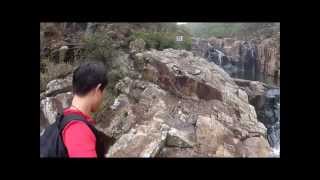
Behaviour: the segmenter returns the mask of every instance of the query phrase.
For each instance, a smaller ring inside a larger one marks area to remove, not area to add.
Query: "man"
[[[102,102],[104,90],[107,83],[105,66],[101,63],[93,63],[88,62],[83,64],[74,70],[73,75],[73,96],[72,105],[63,112],[66,117],[69,114],[76,114],[81,116],[92,125],[96,124],[95,123],[90,114],[97,111]],[[68,157],[100,157],[104,155],[104,151],[103,146],[96,136],[94,131],[84,122],[78,121],[75,119],[67,123],[62,131],[62,138],[68,154]]]

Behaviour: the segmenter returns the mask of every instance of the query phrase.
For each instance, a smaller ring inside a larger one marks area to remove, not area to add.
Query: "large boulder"
[[[127,77],[118,82],[115,87],[120,95],[116,97],[113,104],[105,111],[103,120],[99,121],[97,124],[97,128],[104,132],[106,134],[116,139],[118,139],[124,134],[128,132],[135,124],[140,123],[146,121],[150,121],[157,111],[159,113],[162,109],[166,109],[165,105],[161,97],[167,93],[156,85],[149,82],[134,80]]]
[[[131,79],[127,77],[120,81],[115,87],[119,95],[111,106],[105,110],[104,118],[97,123],[97,128],[115,141],[113,145],[109,144],[107,157],[169,157],[173,156],[184,157],[231,157],[251,156],[245,150],[241,151],[242,143],[247,139],[253,137],[259,137],[263,139],[266,134],[266,129],[262,123],[258,122],[254,107],[250,105],[247,93],[237,85],[229,75],[217,65],[211,64],[202,58],[194,56],[190,51],[167,49],[163,51],[150,50],[137,53],[142,63],[141,79]],[[68,103],[68,98],[59,93],[52,96],[46,96],[41,101],[41,108],[44,117],[54,123],[55,112],[61,111]],[[52,87],[51,94],[58,89]],[[252,150],[257,153],[261,150]],[[251,148],[259,148],[254,146]]]
[[[139,125],[135,128],[131,129],[128,133],[123,135],[110,149],[106,156],[107,157],[155,157],[159,153],[161,149],[164,145],[165,141],[167,135],[168,127],[160,121],[150,121],[143,125]]]
[[[208,101],[215,100],[224,104],[221,106],[226,106],[231,107],[227,110],[226,114],[236,114],[235,118],[230,119],[239,119],[239,121],[234,121],[233,127],[239,126],[249,134],[265,134],[266,129],[262,124],[257,121],[254,108],[248,103],[248,99],[243,91],[239,90],[239,87],[234,82],[231,77],[217,65],[209,65],[209,63],[202,58],[194,57],[190,52],[167,49],[163,51],[148,51],[143,54],[146,62],[149,66],[145,66],[144,74],[149,74],[147,71],[156,71],[152,73],[155,76],[147,80],[152,79],[154,83],[156,83],[162,88],[170,92],[176,96],[184,99],[195,100],[195,101],[202,100]],[[200,70],[201,74],[192,74],[196,70]],[[152,66],[151,70],[147,68]]]
[[[132,124],[136,123],[136,126],[132,126],[128,132],[120,133],[117,141],[110,149],[108,157],[138,157],[153,156],[166,157],[175,156],[196,157],[245,156],[238,153],[237,144],[251,137],[263,137],[266,133],[266,129],[263,124],[257,121],[256,113],[253,106],[248,103],[248,96],[245,91],[239,88],[229,75],[216,65],[209,66],[206,60],[198,57],[194,57],[191,52],[168,49],[163,51],[159,51],[153,50],[140,53],[140,57],[144,67],[141,80],[124,79],[116,86],[119,92],[125,94],[129,98],[126,104],[135,119]],[[156,122],[160,122],[167,127],[164,140],[160,140],[160,124],[155,126]],[[122,111],[116,105],[115,111]],[[146,131],[146,129],[159,129],[152,131]],[[144,154],[145,151],[153,153]]]
[[[72,90],[72,74],[71,74],[66,77],[67,78],[61,79],[55,79],[49,82],[46,87],[47,87],[45,92],[41,94],[40,95],[40,99],[44,98],[45,97],[51,97],[56,95],[60,93],[63,93],[68,92]]]
[[[45,128],[46,126],[55,122],[57,114],[63,112],[63,109],[68,107],[71,105],[72,97],[73,97],[71,92],[66,92],[68,93],[62,93],[57,95],[53,97],[46,97],[40,101],[40,127]]]
[[[72,98],[73,96],[71,92],[72,88],[72,74],[69,75],[63,79],[55,79],[49,82],[46,87],[46,91],[40,94],[40,131],[42,130],[51,124],[55,122],[58,113],[62,113],[63,109],[69,107],[71,104]]]

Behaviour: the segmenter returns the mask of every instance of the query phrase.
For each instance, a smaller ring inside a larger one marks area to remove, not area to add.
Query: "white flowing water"
[[[272,156],[279,157],[280,155],[280,146],[273,148],[272,149]]]
[[[222,60],[222,57],[226,55],[222,52],[216,49],[215,49],[217,53],[218,51],[218,58],[220,67],[222,63],[221,64]]]

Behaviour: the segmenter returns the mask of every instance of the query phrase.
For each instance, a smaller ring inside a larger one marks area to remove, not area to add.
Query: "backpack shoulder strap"
[[[88,124],[84,117],[80,115],[76,114],[69,114],[64,116],[62,116],[59,123],[59,130],[62,130],[65,126],[67,124],[71,121],[74,120],[81,121],[88,125]]]

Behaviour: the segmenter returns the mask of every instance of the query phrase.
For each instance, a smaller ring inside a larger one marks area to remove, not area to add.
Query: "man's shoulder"
[[[74,134],[76,136],[82,136],[84,135],[95,136],[91,128],[85,122],[77,120],[71,120],[71,121],[67,123],[62,132],[63,136],[70,135],[70,134],[72,135]]]

